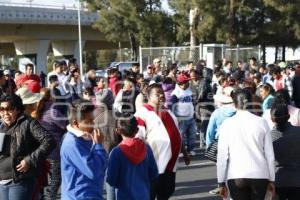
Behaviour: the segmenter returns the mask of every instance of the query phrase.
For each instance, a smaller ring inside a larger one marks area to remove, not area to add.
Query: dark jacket
[[[4,132],[9,133],[11,137],[10,152],[9,152],[12,159],[11,168],[12,166],[12,177],[14,182],[18,182],[24,179],[36,177],[39,173],[40,164],[55,147],[56,145],[55,141],[52,136],[48,134],[46,130],[40,125],[38,121],[26,115],[22,114],[16,121],[12,126],[8,127],[2,123],[0,127],[0,131]],[[29,165],[29,169],[26,173],[21,173],[16,170],[16,166],[24,159]]]
[[[135,106],[135,102],[137,95],[138,97],[139,91],[135,88],[130,91],[124,91],[123,89],[119,91],[119,93],[116,98],[113,106],[114,108],[114,115],[118,117],[126,117],[130,116],[134,114],[136,110]]]
[[[293,92],[292,98],[298,108],[300,108],[300,77],[299,75],[295,75],[292,80]]]
[[[62,119],[66,119],[66,116],[62,115],[62,114],[55,106],[55,102],[54,104],[50,103],[46,103],[43,114],[40,120],[39,119],[40,124],[44,127],[47,132],[52,135],[55,140],[57,145],[56,147],[47,158],[49,159],[56,160],[60,160],[60,147],[61,141],[63,136],[66,131],[67,121]]]
[[[172,92],[175,88],[175,84],[171,83],[163,83],[162,86],[165,96],[166,102],[165,100],[165,105],[167,108],[172,105],[171,98],[172,100],[171,94]]]
[[[198,96],[197,98],[198,102],[212,102],[213,100],[212,96],[213,92],[210,82],[204,79],[201,79],[199,84],[198,91]]]
[[[213,73],[212,69],[205,67],[204,67],[202,71],[202,77],[200,80],[199,86],[198,97],[196,98],[198,102],[202,102],[206,103],[209,102],[213,102],[213,98],[212,97],[213,93],[213,89],[211,85],[213,74]],[[207,109],[213,110],[213,108],[209,108]],[[206,107],[210,107],[212,106],[208,106]]]
[[[274,150],[275,160],[276,166],[275,183],[276,187],[300,187],[300,153],[299,155],[300,149],[300,127],[292,126],[289,122],[284,126],[284,131],[280,131],[275,127],[272,131],[273,146]]]

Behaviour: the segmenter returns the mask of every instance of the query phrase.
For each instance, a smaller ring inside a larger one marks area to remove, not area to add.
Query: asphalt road
[[[185,166],[184,161],[180,160],[179,168],[177,172],[176,179],[176,190],[171,199],[172,200],[213,200],[218,200],[223,199],[215,195],[208,194],[209,190],[211,190],[217,187],[216,170],[215,163],[209,161],[205,159],[204,154],[204,150],[196,149],[197,155],[192,157],[191,158],[192,163],[188,166]]]
[[[176,176],[176,190],[170,200],[223,200],[219,196],[209,194],[208,192],[213,189],[217,187],[216,170],[215,163],[207,160],[204,156],[204,150],[199,148],[195,150],[198,155],[191,157],[191,162],[189,166],[186,166],[181,158],[180,161]],[[60,199],[60,192],[57,199],[58,200]],[[105,190],[104,192],[104,200],[105,198]]]

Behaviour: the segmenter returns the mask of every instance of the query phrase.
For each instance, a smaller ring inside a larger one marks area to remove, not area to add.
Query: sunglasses
[[[16,108],[12,106],[8,106],[10,107],[0,107],[0,112],[5,112],[3,111],[11,112]]]

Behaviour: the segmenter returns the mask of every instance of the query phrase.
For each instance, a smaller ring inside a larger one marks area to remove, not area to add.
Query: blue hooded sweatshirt
[[[218,139],[218,130],[221,125],[225,119],[226,119],[233,116],[236,112],[236,110],[232,104],[230,105],[224,105],[213,112],[209,120],[209,123],[207,128],[206,137],[206,147],[208,148],[212,142],[216,139]]]
[[[117,189],[117,200],[150,200],[150,182],[158,176],[158,169],[150,146],[146,145],[141,139],[135,138],[131,138],[122,141],[118,146],[114,148],[110,154],[108,165],[107,176],[107,181],[109,184]]]
[[[92,199],[103,200],[102,195],[105,172],[107,165],[107,159],[106,152],[103,147],[99,144],[93,144],[93,142],[89,140],[85,140],[71,132],[67,132],[63,140],[60,153],[61,157],[61,166],[62,184],[61,188],[62,194],[61,200],[85,200]]]

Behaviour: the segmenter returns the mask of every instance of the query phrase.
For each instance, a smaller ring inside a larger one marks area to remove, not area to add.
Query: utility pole
[[[198,8],[193,8],[195,9],[190,9],[189,17],[190,33],[190,53],[189,58],[191,61],[195,60],[195,50],[196,42],[196,38],[194,30],[195,29],[196,19],[198,15]]]
[[[83,74],[82,56],[82,43],[81,28],[81,16],[80,12],[81,8],[80,0],[78,0],[77,14],[78,20],[78,38],[79,42],[78,40],[79,46],[79,59],[80,73]]]

